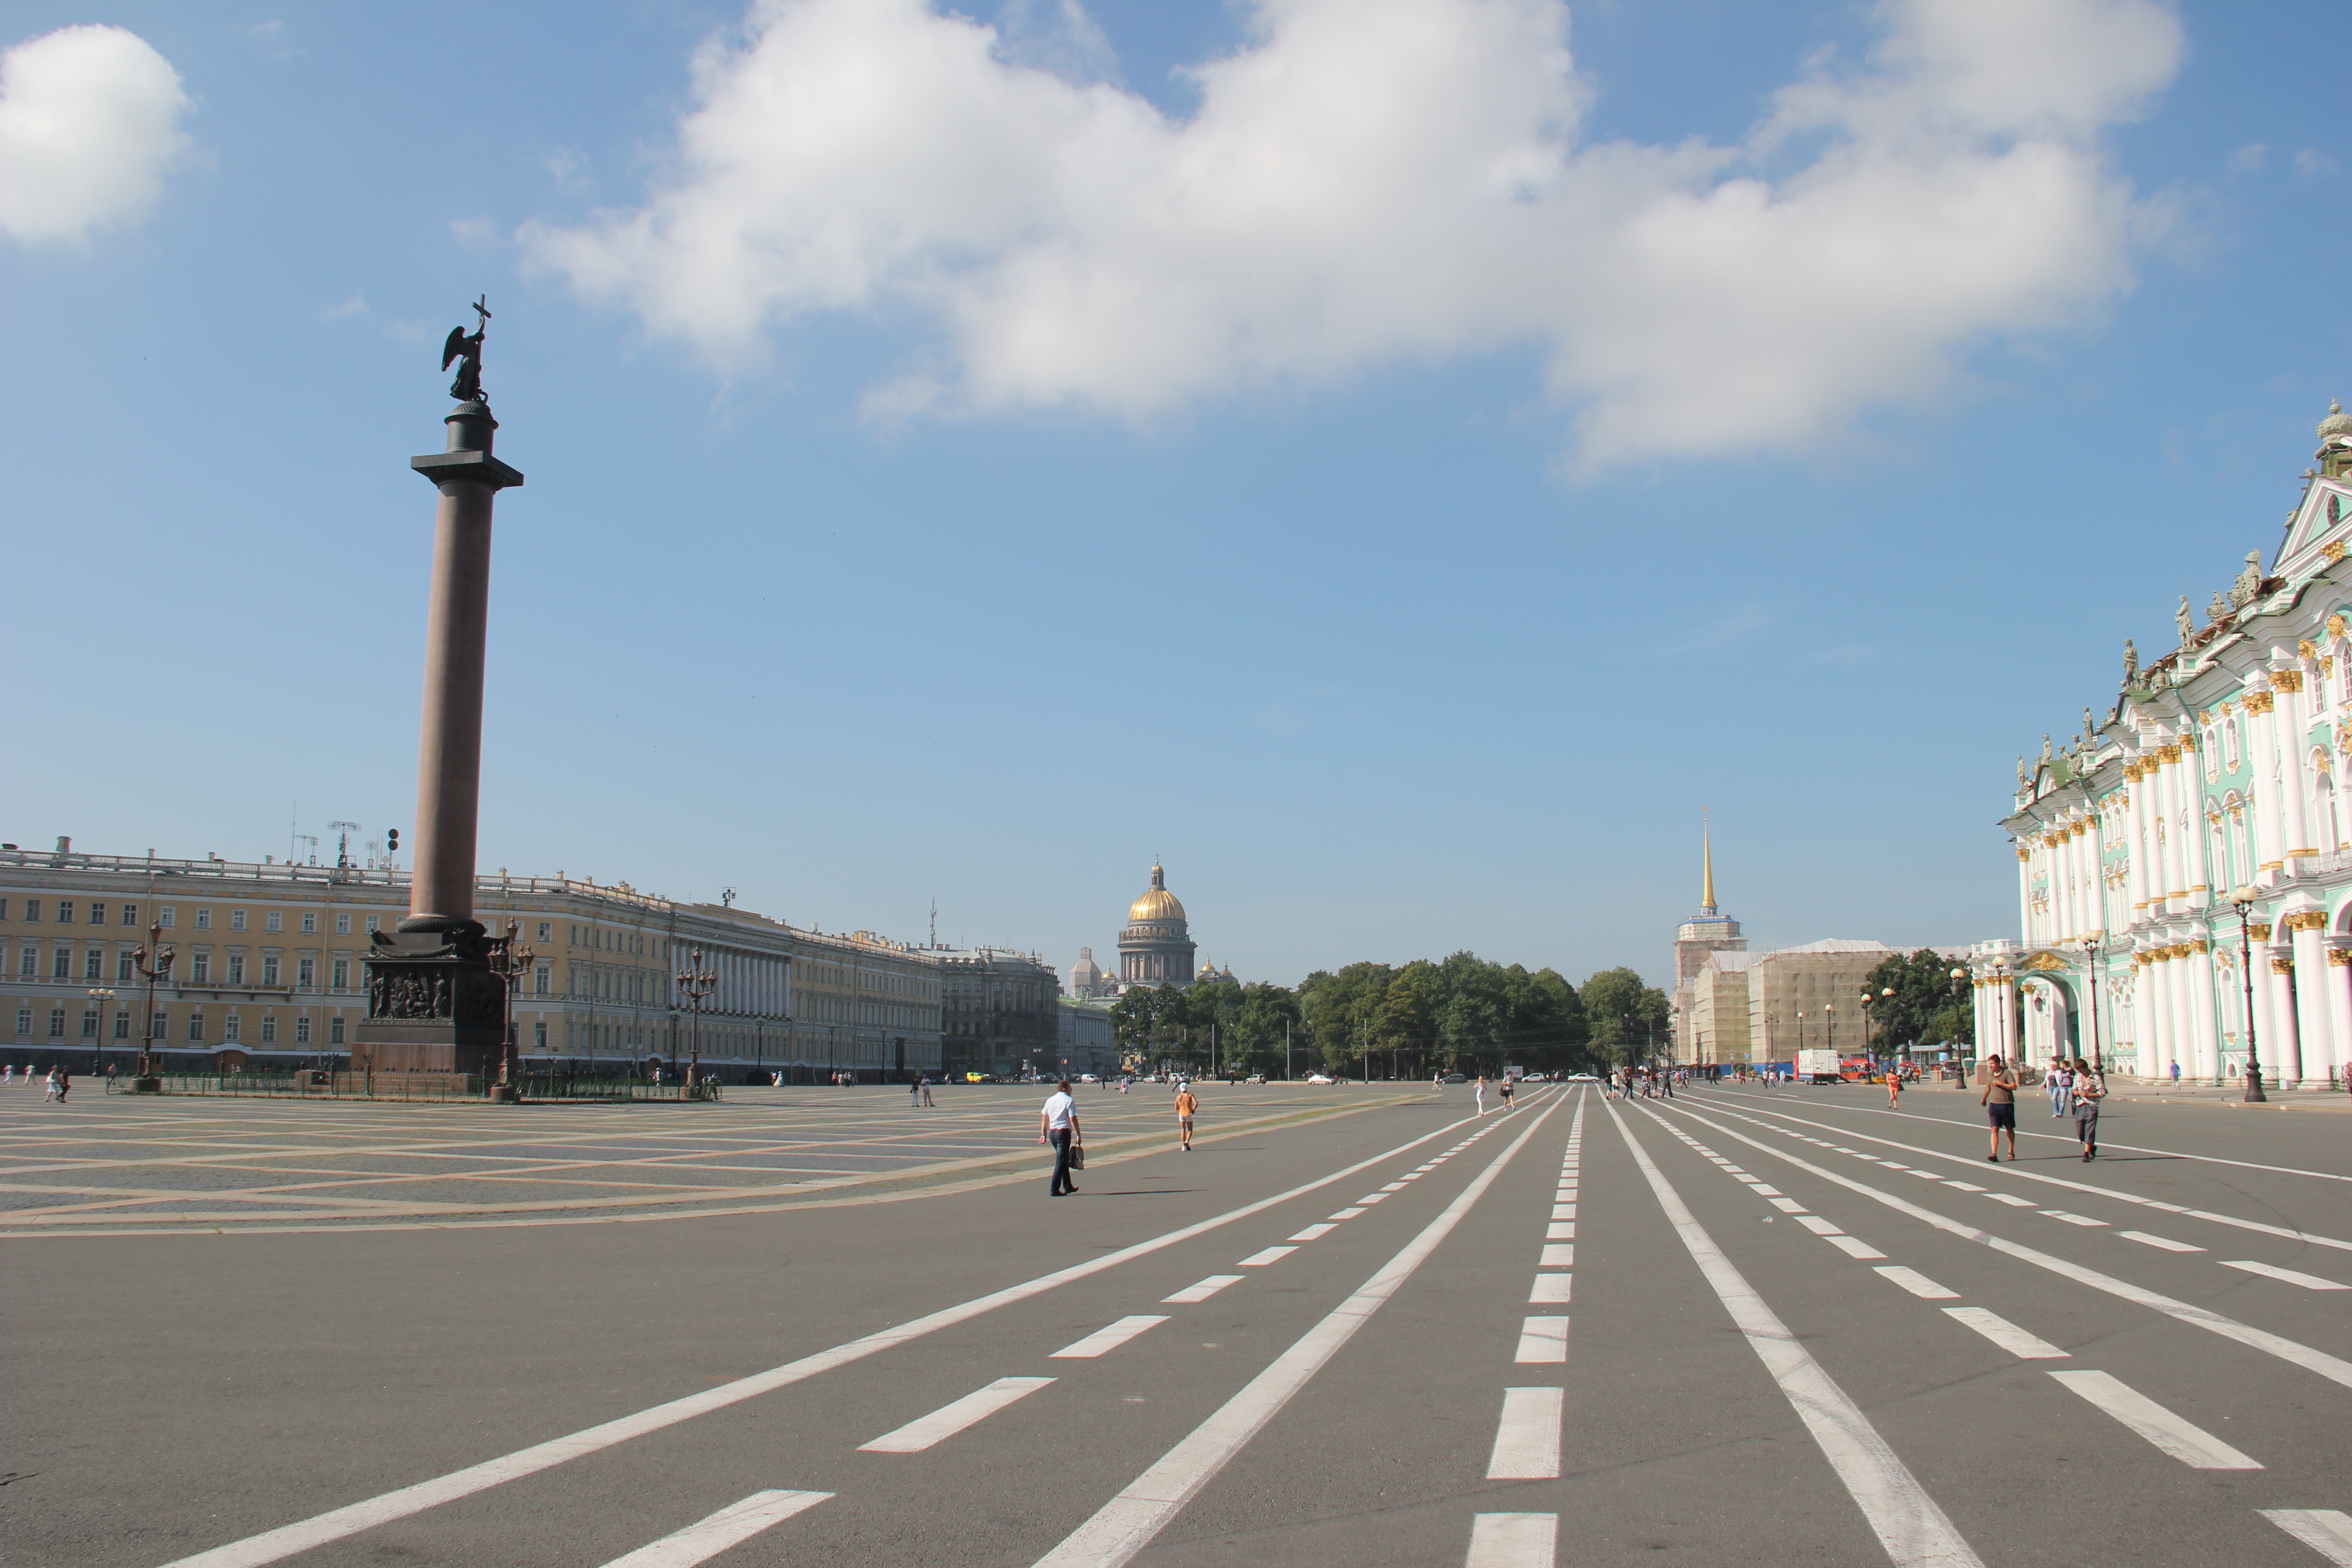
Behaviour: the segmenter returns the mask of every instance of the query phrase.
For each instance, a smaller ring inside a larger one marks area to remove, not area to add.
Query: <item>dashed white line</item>
[[[2147,1440],[2163,1452],[2197,1469],[2262,1469],[2264,1466],[2100,1370],[2053,1372],[2048,1374]]]
[[[1529,1316],[1525,1319],[1514,1360],[1517,1364],[1540,1364],[1563,1363],[1567,1360],[1570,1320],[1567,1316]]]
[[[2037,1210],[2041,1215],[2081,1226],[2091,1227],[2104,1227],[2109,1222],[2054,1208]]]
[[[1307,1226],[1288,1237],[1288,1241],[1300,1243],[1313,1241],[1337,1228],[1336,1223],[1319,1223]]]
[[[2117,1233],[2123,1237],[2166,1250],[2179,1253],[2204,1252],[2207,1248],[2137,1230],[2124,1230]]]
[[[1884,1258],[1888,1256],[1849,1235],[1829,1235],[1825,1238],[1853,1258],[1865,1260]]]
[[[2022,1359],[2069,1359],[2071,1353],[1985,1309],[1969,1306],[1944,1308],[1943,1312],[2003,1349]]]
[[[1504,1402],[1486,1476],[1487,1479],[1552,1479],[1560,1475],[1565,1390],[1558,1387],[1516,1387],[1504,1390]]]
[[[683,1529],[605,1564],[605,1568],[690,1568],[834,1495],[830,1492],[772,1489],[756,1493]]]
[[[1557,1559],[1559,1515],[1551,1513],[1483,1513],[1474,1516],[1472,1533],[1464,1568],[1551,1568]]]
[[[923,1451],[972,1426],[1055,1380],[1043,1377],[1005,1377],[859,1447],[861,1452],[911,1453]]]
[[[1572,1275],[1568,1273],[1538,1275],[1535,1277],[1528,1304],[1554,1304],[1564,1305],[1570,1303]]]
[[[1208,1300],[1219,1291],[1244,1278],[1240,1275],[1221,1274],[1208,1277],[1195,1284],[1161,1299],[1163,1304],[1192,1304]]]
[[[1361,1207],[1351,1206],[1336,1212],[1327,1217],[1333,1221],[1341,1221],[1355,1217],[1365,1212]]]
[[[1249,1257],[1238,1260],[1238,1267],[1263,1267],[1277,1261],[1299,1249],[1295,1246],[1276,1246],[1267,1247]]]
[[[2336,1281],[2260,1262],[2249,1260],[2217,1260],[2221,1266],[2241,1270],[2315,1290],[2343,1290],[2352,1288]]]
[[[1918,1297],[1932,1300],[1958,1298],[1958,1293],[1905,1266],[1883,1265],[1875,1268],[1874,1271]]]
[[[2352,1568],[2352,1516],[2336,1510],[2260,1510],[2260,1514],[2341,1568]]]
[[[1160,1323],[1169,1321],[1165,1315],[1129,1315],[1053,1353],[1048,1359],[1090,1359],[1099,1357]]]
[[[2003,1193],[1987,1190],[1983,1195],[1994,1201],[2017,1207],[2033,1207],[2032,1200]]]
[[[1572,1268],[1574,1261],[1574,1245],[1570,1243],[1550,1243],[1543,1247],[1539,1259],[1538,1268]]]

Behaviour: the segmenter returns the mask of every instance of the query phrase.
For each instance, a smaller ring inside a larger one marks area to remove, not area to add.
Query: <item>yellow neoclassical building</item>
[[[391,928],[407,912],[408,874],[397,868],[92,855],[62,841],[52,850],[0,849],[0,1059],[22,1067],[61,1062],[81,1072],[101,1058],[128,1072],[144,1036],[174,1067],[238,1064],[295,1066],[306,1058],[347,1058],[364,1009],[369,932]],[[725,904],[683,903],[585,879],[499,876],[478,879],[477,916],[496,933],[513,922],[535,958],[512,996],[522,1054],[611,1072],[680,1059],[698,1027],[674,979],[698,951],[717,982],[699,1016],[699,1051],[707,1068],[737,1081],[779,1072],[802,1082],[845,1070],[869,1081],[940,1069],[941,965],[923,950],[864,932],[833,936]],[[150,989],[134,959],[153,929],[176,953],[168,979]]]

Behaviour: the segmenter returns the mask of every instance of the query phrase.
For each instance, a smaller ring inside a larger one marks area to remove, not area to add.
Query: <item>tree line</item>
[[[1126,992],[1111,1008],[1117,1041],[1123,1054],[1145,1066],[1236,1077],[1263,1072],[1272,1078],[1318,1070],[1347,1076],[1423,1078],[1439,1070],[1496,1075],[1507,1065],[1547,1073],[1598,1070],[1665,1053],[1668,1037],[1666,996],[1627,967],[1601,971],[1578,989],[1554,970],[1493,963],[1465,951],[1439,961],[1417,960],[1401,966],[1365,962],[1309,974],[1297,988],[1220,979]]]
[[[1908,955],[1892,954],[1873,968],[1864,981],[1874,1053],[1886,1056],[1904,1047],[1928,1044],[1973,1044],[1974,1009],[1971,991],[1965,987],[1956,1000],[1949,972],[1956,964],[1948,958],[1925,947]]]

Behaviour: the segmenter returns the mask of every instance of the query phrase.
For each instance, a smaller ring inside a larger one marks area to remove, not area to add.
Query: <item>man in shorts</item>
[[[1515,1084],[1513,1079],[1507,1075],[1501,1080],[1499,1086],[1499,1093],[1504,1112],[1507,1114],[1513,1110],[1514,1102]]]
[[[1986,1086],[1979,1103],[1988,1110],[1991,1151],[1986,1159],[1998,1163],[2002,1131],[2007,1131],[2011,1163],[2015,1162],[2015,1092],[2019,1084],[2016,1076],[2008,1069],[2000,1056],[1988,1058]]]
[[[1174,1102],[1174,1109],[1179,1121],[1180,1141],[1180,1152],[1191,1152],[1193,1131],[1193,1121],[1198,1103],[1188,1084],[1180,1089]]]
[[[2074,1065],[2073,1116],[2082,1148],[2082,1160],[2086,1163],[2096,1158],[2096,1142],[2100,1103],[2106,1092],[2102,1075],[2095,1071],[2087,1060],[2077,1058]]]

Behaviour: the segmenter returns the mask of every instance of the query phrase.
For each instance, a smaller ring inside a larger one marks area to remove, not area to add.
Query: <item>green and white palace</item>
[[[2251,1036],[2266,1080],[2292,1089],[2340,1087],[2352,1048],[2352,784],[2340,778],[2352,758],[2352,416],[2331,405],[2303,495],[2270,565],[2255,552],[2230,589],[2215,595],[2200,627],[2185,597],[2177,615],[2179,646],[2143,665],[2127,642],[2121,694],[2105,716],[2088,712],[2073,745],[2019,763],[2014,811],[2002,822],[2015,841],[2023,941],[1982,942],[1970,949],[1979,1051],[2044,1062],[2053,1054],[2102,1058],[2114,1071],[2209,1082],[2244,1076]]]

